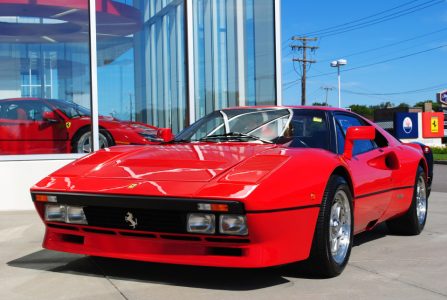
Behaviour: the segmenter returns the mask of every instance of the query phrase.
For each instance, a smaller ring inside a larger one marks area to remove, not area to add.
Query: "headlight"
[[[66,206],[64,205],[59,205],[47,204],[45,210],[45,220],[53,222],[54,221],[64,222],[65,220],[66,210]]]
[[[157,132],[156,131],[154,132],[139,132],[138,134],[147,140],[153,142],[163,142],[163,139],[157,136]]]
[[[87,220],[86,218],[82,207],[71,206],[67,206],[66,211],[66,223],[83,224],[87,224]]]
[[[76,224],[88,224],[82,207],[51,204],[47,204],[45,207],[45,220],[52,222],[62,222]]]
[[[233,235],[247,235],[248,233],[248,228],[246,222],[246,217],[242,215],[225,215],[225,214],[220,216],[219,229],[220,233],[224,234]]]
[[[187,231],[191,233],[214,234],[215,232],[215,215],[211,214],[210,214],[191,213],[193,214],[188,214],[187,220]]]

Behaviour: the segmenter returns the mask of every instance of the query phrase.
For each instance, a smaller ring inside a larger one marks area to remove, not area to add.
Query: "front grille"
[[[88,206],[83,208],[89,225],[97,227],[122,229],[154,232],[177,233],[186,233],[186,214],[182,212],[174,211],[149,210],[141,209],[132,209],[109,207],[90,207]],[[134,218],[131,219],[137,223],[134,229],[131,225],[131,222],[126,222],[125,218],[130,212]]]

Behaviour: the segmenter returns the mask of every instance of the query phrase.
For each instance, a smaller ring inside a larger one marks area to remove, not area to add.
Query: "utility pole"
[[[328,95],[329,91],[331,91],[335,89],[332,87],[327,86],[323,86],[323,87],[320,88],[324,90],[325,90],[326,97],[325,98],[325,105],[328,106]]]
[[[302,95],[301,104],[306,106],[306,84],[307,68],[308,64],[316,63],[316,60],[307,60],[307,49],[314,51],[320,47],[314,46],[309,46],[307,42],[313,42],[317,41],[317,38],[310,38],[303,36],[304,37],[293,36],[291,40],[301,42],[301,45],[291,45],[292,50],[296,51],[297,50],[302,50],[303,54],[303,58],[295,58],[291,61],[295,62],[299,62],[302,64],[301,85]]]

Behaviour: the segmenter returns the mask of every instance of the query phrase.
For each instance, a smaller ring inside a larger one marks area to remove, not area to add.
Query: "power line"
[[[332,87],[327,86],[323,86],[323,87],[320,88],[324,90],[325,90],[325,103],[327,107],[328,104],[328,95],[329,91],[331,91],[335,89]]]
[[[435,2],[427,5],[424,4],[426,4],[431,2],[433,1],[429,1],[426,3],[417,6],[420,6],[425,5],[416,9],[410,10],[411,9],[405,10],[408,12],[397,13],[384,17],[374,20],[345,28],[343,30],[334,32],[329,32],[324,34],[320,36],[321,38],[326,37],[337,35],[348,32],[372,26],[381,23],[398,18],[404,16],[408,15],[421,10],[446,2],[443,0],[438,0]]]
[[[301,88],[302,93],[301,94],[301,105],[306,105],[306,86],[307,66],[317,62],[316,61],[307,59],[307,50],[314,51],[320,47],[316,46],[309,46],[307,42],[313,42],[317,41],[317,38],[299,37],[295,36],[291,38],[294,41],[301,42],[301,45],[291,45],[292,50],[300,50],[303,54],[302,58],[293,58],[292,61],[293,63],[300,62],[302,66],[301,83],[302,83]],[[294,68],[297,73],[296,69],[294,64]]]
[[[443,28],[443,29],[438,30],[419,35],[406,39],[391,43],[381,46],[364,50],[356,52],[351,53],[346,55],[337,55],[340,57],[351,57],[372,52],[386,48],[387,48],[401,44],[418,39],[427,37],[434,34],[446,31],[447,29],[447,28]],[[321,62],[328,62],[333,60],[333,58],[331,59],[323,59],[319,61]]]
[[[414,94],[419,93],[436,90],[447,86],[447,82],[440,84],[419,89],[406,91],[397,92],[377,93],[372,92],[370,93],[360,92],[349,90],[342,90],[345,92],[351,94],[369,96],[390,96],[399,95]]]
[[[408,5],[415,2],[417,2],[420,0],[413,0],[389,9],[368,16],[348,22],[341,24],[320,29],[315,31],[305,33],[302,35],[312,35],[319,34],[319,33],[341,27],[355,23],[383,14]]]
[[[346,72],[365,68],[389,62],[402,59],[421,54],[447,47],[447,43],[443,45],[439,46],[412,53],[380,61],[356,67],[345,69],[340,72]],[[313,78],[318,77],[332,75],[337,73],[335,72],[327,72],[329,73],[325,73],[312,76],[309,76],[309,78]]]
[[[419,0],[414,0],[395,7],[366,17],[342,24],[311,32],[307,34],[318,34],[321,38],[340,34],[367,27],[384,22],[404,16],[445,2],[444,0],[430,0],[392,13],[386,14],[386,13],[411,4]],[[373,18],[385,14],[385,15],[377,18]],[[368,20],[369,21],[360,22],[364,20]]]

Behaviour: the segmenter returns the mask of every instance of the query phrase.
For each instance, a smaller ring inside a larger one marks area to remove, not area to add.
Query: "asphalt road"
[[[447,193],[447,165],[434,164],[434,173],[432,185],[432,189],[433,191]]]
[[[435,180],[430,198],[429,215],[425,230],[418,236],[407,237],[390,235],[385,226],[380,226],[373,231],[356,236],[350,262],[342,275],[332,279],[320,279],[294,266],[256,270],[223,269],[156,264],[82,256],[43,250],[41,245],[44,229],[35,212],[0,212],[0,299],[183,299],[330,299],[447,299],[447,201],[446,184],[442,184],[443,178],[447,179],[447,166],[436,165],[435,170]]]

